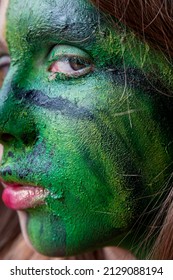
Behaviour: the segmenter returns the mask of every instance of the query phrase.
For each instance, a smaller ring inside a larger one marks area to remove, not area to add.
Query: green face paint
[[[0,97],[0,114],[1,136],[5,151],[1,167],[1,176],[7,187],[3,196],[5,203],[12,208],[25,211],[27,218],[24,226],[31,243],[35,249],[44,254],[52,256],[72,255],[108,244],[121,244],[130,248],[132,239],[130,233],[135,234],[134,247],[140,238],[139,225],[146,227],[150,211],[156,209],[171,183],[172,165],[172,99],[168,94],[172,86],[171,82],[172,72],[171,68],[163,56],[136,39],[132,33],[126,30],[122,26],[112,27],[110,21],[105,18],[86,0],[52,0],[28,1],[12,0],[8,11],[7,34],[11,58],[11,67],[4,83]]]

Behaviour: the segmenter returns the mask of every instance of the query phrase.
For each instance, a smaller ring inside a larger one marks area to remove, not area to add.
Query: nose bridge
[[[23,96],[19,93],[23,91],[20,88],[16,86],[16,83],[14,77],[11,72],[11,75],[7,75],[7,77],[4,82],[3,86],[0,90],[0,141],[3,142],[4,140],[3,138],[4,134],[8,134],[12,136],[14,138],[21,141],[25,141],[28,142],[30,138],[30,135],[34,133],[33,132],[35,129],[35,124],[34,119],[29,109],[29,105],[24,103]]]
[[[4,84],[3,84],[1,89],[0,90],[0,125],[1,131],[5,124],[6,124],[9,117],[12,112],[12,107],[10,105],[10,101],[12,101],[12,75],[10,78],[8,77],[5,79]]]

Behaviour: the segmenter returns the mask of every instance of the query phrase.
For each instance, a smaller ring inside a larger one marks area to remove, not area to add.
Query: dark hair
[[[123,0],[91,0],[92,3],[105,12],[111,15],[117,19],[122,22],[130,28],[139,36],[150,44],[159,49],[171,57],[173,57],[173,46],[172,42],[173,34],[173,6],[171,0]]]

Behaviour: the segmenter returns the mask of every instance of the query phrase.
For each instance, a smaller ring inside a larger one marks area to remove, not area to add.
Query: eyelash
[[[69,78],[77,78],[82,77],[94,71],[94,66],[91,60],[78,56],[68,55],[62,55],[64,56],[60,56],[57,60],[52,63],[48,70],[48,71],[52,73],[50,77],[51,80],[54,80],[57,76],[58,74],[62,74],[64,77]]]

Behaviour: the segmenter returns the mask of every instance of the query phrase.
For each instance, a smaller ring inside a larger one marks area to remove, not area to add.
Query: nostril
[[[11,134],[7,133],[3,133],[1,136],[2,143],[3,142],[9,142],[13,140],[14,138]]]

